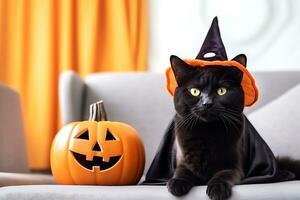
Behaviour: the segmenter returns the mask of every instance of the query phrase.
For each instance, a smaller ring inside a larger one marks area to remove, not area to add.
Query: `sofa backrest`
[[[97,74],[88,76],[85,80],[87,86],[86,89],[86,100],[83,107],[87,108],[93,102],[98,99],[103,99],[110,120],[124,122],[133,126],[141,134],[146,150],[146,169],[150,164],[152,159],[167,126],[171,120],[174,114],[172,99],[166,92],[164,82],[164,77],[159,74],[151,74],[145,73],[131,74],[114,74],[114,77],[109,74]],[[83,113],[84,119],[87,119],[89,110],[84,108]]]
[[[165,88],[165,82],[164,75],[159,73],[96,73],[88,75],[83,81],[73,72],[66,72],[61,76],[60,85],[60,100],[63,123],[65,124],[73,121],[84,120],[88,119],[89,109],[90,104],[101,99],[104,101],[109,120],[125,122],[135,127],[142,137],[146,151],[146,164],[145,171],[147,170],[154,156],[163,134],[170,121],[175,114],[172,97],[167,92]],[[300,79],[300,72],[258,72],[254,73],[260,90],[260,100],[255,106],[246,109],[245,112],[249,113],[268,103],[279,96],[286,90],[299,83]]]
[[[29,172],[24,134],[24,130],[22,116],[19,94],[14,90],[6,85],[0,84],[0,146],[0,172],[20,172],[24,173]]]
[[[253,73],[254,78],[255,77],[259,91],[259,98],[256,104],[251,107],[245,109],[245,114],[249,114],[263,106],[274,100],[279,97],[283,94],[288,90],[300,83],[300,71],[278,71],[276,72],[259,72]]]

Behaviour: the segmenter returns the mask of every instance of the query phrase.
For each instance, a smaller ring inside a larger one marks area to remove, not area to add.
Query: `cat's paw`
[[[224,181],[213,181],[215,180],[211,181],[208,184],[206,192],[210,199],[215,200],[224,200],[228,199],[231,195],[232,190],[230,185]]]
[[[167,186],[170,193],[176,196],[182,196],[188,193],[193,186],[191,183],[183,179],[173,178],[172,178],[168,181]]]

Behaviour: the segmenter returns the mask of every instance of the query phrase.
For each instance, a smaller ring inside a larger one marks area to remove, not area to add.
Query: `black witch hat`
[[[204,41],[200,50],[196,58],[197,59],[211,61],[218,60],[223,61],[227,60],[227,56],[225,48],[221,38],[221,36],[218,24],[218,19],[219,18],[215,17],[212,22],[211,26]]]
[[[243,72],[243,77],[241,83],[244,91],[245,101],[245,106],[251,106],[257,101],[258,97],[258,90],[254,78],[251,74],[246,68],[246,58],[244,54],[241,54],[237,56],[230,61],[228,60],[225,48],[221,38],[220,29],[219,31],[218,20],[216,16],[212,22],[211,26],[196,58],[197,59],[185,59],[184,61],[190,65],[194,67],[204,67],[216,65],[226,67],[235,67]],[[166,76],[167,90],[173,97],[177,84],[173,71],[170,66],[166,71]]]

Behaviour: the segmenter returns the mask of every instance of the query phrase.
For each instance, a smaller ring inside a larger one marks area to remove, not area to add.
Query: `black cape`
[[[249,121],[245,115],[245,127],[243,151],[243,168],[245,177],[241,180],[240,184],[268,183],[275,182],[291,180],[295,178],[295,176],[292,172],[279,170],[277,165],[276,160],[274,155],[269,147]],[[174,118],[168,127],[162,140],[159,146],[158,150],[146,175],[145,181],[141,184],[152,185],[165,185],[168,180],[172,177],[176,168],[176,159],[174,154],[172,151],[175,139],[174,124]]]
[[[245,116],[245,128],[243,150],[243,169],[245,177],[242,179],[241,184],[262,183],[266,183],[290,180],[294,179],[295,175],[288,171],[282,171],[278,169],[274,155],[266,143]],[[164,185],[172,177],[176,168],[176,159],[174,153],[172,153],[175,138],[174,127],[174,118],[167,129],[152,163],[146,175],[146,178],[143,184],[156,185]],[[197,59],[210,61],[214,60],[227,61],[227,56],[225,48],[221,38],[217,17],[215,17],[212,22],[211,26],[196,58]],[[215,57],[208,58],[204,55],[211,52],[215,53]]]

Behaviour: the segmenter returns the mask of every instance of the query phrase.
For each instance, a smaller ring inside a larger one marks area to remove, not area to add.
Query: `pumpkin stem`
[[[103,101],[101,100],[97,102],[90,105],[90,112],[89,121],[107,121],[107,115],[105,110]]]

